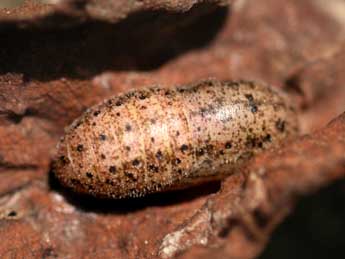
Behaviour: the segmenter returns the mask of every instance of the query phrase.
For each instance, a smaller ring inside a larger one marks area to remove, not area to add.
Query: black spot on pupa
[[[100,111],[98,110],[93,113],[94,116],[98,116],[100,113]]]
[[[132,128],[130,124],[126,124],[125,129],[128,133],[130,130],[131,132]]]
[[[96,126],[96,123],[94,122],[93,121],[92,126]]]
[[[125,148],[128,152],[131,151],[131,147],[130,146],[126,146]]]
[[[180,132],[178,131],[176,131],[176,136],[179,136],[180,134]]]
[[[163,156],[162,152],[159,150],[156,154],[156,158],[159,160],[161,160]]]
[[[77,151],[80,152],[82,152],[84,149],[83,145],[81,144],[80,143],[77,147]]]
[[[79,120],[74,127],[74,129],[77,129],[82,123],[83,122]]]
[[[231,149],[232,147],[232,143],[230,142],[226,142],[225,145],[226,150],[227,149]]]
[[[141,92],[138,97],[140,100],[143,100],[147,98],[147,94],[143,92]]]
[[[248,99],[251,112],[254,113],[256,113],[258,110],[258,108],[254,101],[254,98],[252,94],[245,94],[245,97]]]
[[[272,135],[268,134],[264,137],[263,141],[267,142],[271,142],[272,141],[271,136]]]
[[[201,148],[197,150],[196,153],[197,156],[203,156],[205,152],[203,152],[205,151]]]
[[[177,173],[178,172],[180,174],[182,174],[182,169],[178,169]]]
[[[134,159],[132,162],[132,165],[135,166],[139,166],[140,165],[140,161],[138,159]]]
[[[246,147],[251,148],[255,147],[256,145],[256,141],[255,137],[247,136],[246,143],[245,142]]]
[[[197,127],[197,131],[200,132],[201,131],[201,127]]]
[[[116,114],[116,116],[120,117],[118,116],[122,115],[118,112]]]
[[[110,174],[111,173],[115,173],[116,171],[116,167],[114,166],[110,166],[109,169]]]
[[[68,158],[64,156],[60,156],[59,159],[63,164],[68,164],[69,163],[69,159]]]
[[[200,111],[201,116],[204,116],[206,114],[207,110],[206,108],[202,107],[201,106]]]
[[[93,176],[94,175],[90,172],[87,172],[86,175],[88,178],[92,178]]]
[[[150,164],[148,167],[148,170],[151,172],[155,172],[156,174],[159,170],[159,167],[155,166],[154,164]]]
[[[11,211],[6,215],[9,217],[13,217],[17,216],[17,212],[13,210]]]
[[[107,157],[103,154],[101,154],[101,158],[104,159]]]
[[[137,92],[133,91],[129,91],[131,92],[127,92],[125,95],[128,100],[130,98],[136,95],[134,94]]]
[[[123,103],[119,100],[114,104],[117,106],[121,106],[122,104]],[[111,103],[110,102],[110,104],[111,104]]]
[[[249,102],[253,102],[254,100],[254,98],[252,94],[245,94],[245,96],[248,100]]]
[[[136,181],[137,179],[137,175],[134,173],[129,171],[125,171],[124,174],[133,181]]]
[[[155,141],[154,137],[151,137],[151,142],[154,143]]]
[[[99,135],[100,140],[105,141],[106,139],[106,135],[102,134]]]
[[[169,97],[169,95],[170,97],[172,93],[171,90],[167,89],[165,92],[165,96]]]
[[[181,163],[181,160],[178,158],[176,158],[174,162],[175,165],[177,165]]]
[[[181,152],[183,153],[188,150],[188,145],[184,144],[180,147]]]
[[[281,132],[284,132],[285,130],[285,121],[280,119],[279,118],[277,122],[276,120],[276,124],[275,124],[277,129]]]

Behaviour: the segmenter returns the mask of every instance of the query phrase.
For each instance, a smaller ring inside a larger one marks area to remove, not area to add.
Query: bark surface
[[[235,0],[231,1],[211,0],[132,0],[61,0],[55,5],[45,5],[29,1],[14,9],[0,9],[0,245],[0,258],[168,258],[176,255],[182,258],[255,258],[261,253],[276,227],[293,209],[300,197],[313,194],[322,188],[345,178],[345,77],[343,60],[345,60],[345,23],[341,13],[341,1]],[[59,138],[64,134],[64,128],[90,106],[125,90],[157,84],[169,86],[194,82],[211,77],[221,80],[257,80],[271,84],[290,94],[299,108],[302,131],[301,136],[290,139],[277,149],[267,151],[255,157],[224,181],[177,192],[154,195],[142,199],[122,200],[101,200],[86,196],[80,196],[63,189],[49,171]],[[333,188],[345,188],[336,183]]]

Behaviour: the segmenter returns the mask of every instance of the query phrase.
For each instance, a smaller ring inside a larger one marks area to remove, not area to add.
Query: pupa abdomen
[[[58,147],[58,157],[54,165],[54,172],[63,184],[78,192],[91,194],[96,196],[118,198],[142,196],[149,193],[176,188],[180,188],[215,179],[220,179],[234,172],[237,167],[261,150],[279,142],[286,137],[297,133],[297,120],[295,111],[288,102],[286,97],[266,85],[250,82],[223,82],[215,80],[208,80],[193,85],[168,89],[154,87],[132,91],[112,98],[89,109],[68,128]]]

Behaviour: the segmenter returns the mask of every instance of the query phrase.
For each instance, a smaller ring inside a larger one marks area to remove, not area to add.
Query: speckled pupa
[[[118,198],[143,196],[149,193],[178,188],[182,188],[212,180],[220,179],[235,172],[237,167],[260,151],[280,142],[287,137],[296,134],[298,130],[296,113],[286,96],[264,84],[244,81],[238,82],[207,80],[191,85],[168,89],[156,87],[137,90],[119,95],[89,109],[68,128],[58,147],[58,156],[54,165],[54,172],[62,184],[82,193],[88,193],[96,196]]]

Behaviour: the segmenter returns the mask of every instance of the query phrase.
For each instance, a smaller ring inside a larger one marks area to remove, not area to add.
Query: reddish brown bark
[[[301,195],[309,195],[345,176],[345,76],[343,62],[345,58],[344,25],[314,1],[286,1],[280,0],[248,1],[195,1],[191,0],[167,1],[92,1],[62,0],[61,5],[44,6],[28,2],[25,6],[0,12],[0,258],[151,258],[178,255],[184,258],[254,258],[262,251],[275,228],[291,210]],[[290,93],[300,108],[300,119],[304,136],[289,140],[279,149],[268,151],[254,158],[234,175],[222,181],[220,191],[217,183],[178,192],[155,195],[142,199],[117,201],[78,196],[63,189],[49,173],[55,146],[65,127],[91,105],[126,89],[137,88],[157,83],[168,86],[187,83],[210,77],[225,79],[252,79],[268,82]]]

